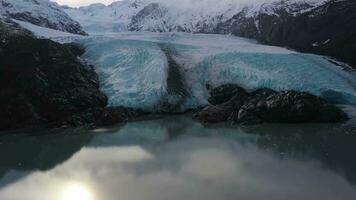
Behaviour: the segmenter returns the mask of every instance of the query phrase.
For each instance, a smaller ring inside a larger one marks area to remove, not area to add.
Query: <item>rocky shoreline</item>
[[[323,123],[332,123],[346,121],[348,118],[346,114],[339,108],[329,103],[325,100],[321,98],[305,92],[289,91],[284,91],[278,92],[267,88],[259,89],[250,93],[236,85],[228,84],[215,88],[211,90],[211,96],[209,99],[210,105],[207,106],[194,114],[194,118],[206,123],[215,123],[228,121],[243,124],[251,124],[267,122],[268,123],[306,123],[310,122]]]

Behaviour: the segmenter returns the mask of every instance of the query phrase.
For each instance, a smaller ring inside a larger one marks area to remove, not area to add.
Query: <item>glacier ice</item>
[[[149,109],[154,108],[158,104],[165,92],[167,75],[167,61],[157,44],[151,42],[114,39],[97,41],[95,42],[88,42],[86,45],[88,50],[84,57],[95,65],[101,82],[101,89],[109,98],[109,105],[116,106],[139,107],[145,109]]]
[[[330,101],[337,103],[356,104],[356,83],[354,77],[341,71],[337,71],[335,66],[323,58],[315,55],[294,53],[292,54],[281,54],[229,52],[212,56],[199,63],[189,73],[195,75],[195,79],[200,79],[201,85],[200,89],[196,88],[192,91],[197,91],[202,90],[202,84],[208,83],[215,87],[223,84],[232,83],[238,84],[246,89],[251,90],[265,87],[280,91],[283,90],[291,90],[304,91],[327,98]]]
[[[208,92],[205,85],[217,86],[228,83],[235,83],[249,90],[265,87],[277,90],[291,90],[306,91],[321,96],[335,103],[356,105],[356,77],[355,72],[347,71],[324,57],[316,55],[299,53],[282,48],[256,44],[254,41],[232,36],[179,33],[124,33],[107,36],[96,36],[77,40],[88,48],[84,58],[95,65],[100,78],[102,91],[108,95],[110,106],[123,106],[155,110],[160,108],[165,101],[178,103],[177,110],[181,111],[207,104]],[[184,82],[178,86],[185,87],[185,95],[170,94],[171,90],[178,90],[170,87],[179,87],[167,83],[169,79],[175,83]],[[178,66],[175,75],[169,73],[173,64]]]

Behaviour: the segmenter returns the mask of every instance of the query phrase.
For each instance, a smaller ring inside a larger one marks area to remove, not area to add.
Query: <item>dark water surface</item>
[[[63,131],[33,130],[24,130],[9,134],[3,134],[0,138],[0,200],[7,200],[213,200],[253,200],[257,199],[272,200],[330,200],[356,200],[356,129],[348,124],[333,124],[278,125],[270,124],[246,127],[231,126],[226,124],[205,126],[192,120],[186,116],[168,116],[161,119],[134,122],[108,129],[90,131],[80,128]]]

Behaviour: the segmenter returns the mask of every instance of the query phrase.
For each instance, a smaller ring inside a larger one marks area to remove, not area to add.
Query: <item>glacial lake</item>
[[[313,124],[293,125],[267,124],[243,127],[227,124],[203,125],[191,119],[190,116],[180,115],[142,121],[132,122],[105,129],[89,130],[82,128],[63,130],[23,130],[9,133],[2,133],[0,139],[0,200],[184,200],[253,200],[257,199],[278,200],[314,200],[318,199],[329,200],[339,199],[343,200],[356,199],[356,135],[355,120],[345,124]]]

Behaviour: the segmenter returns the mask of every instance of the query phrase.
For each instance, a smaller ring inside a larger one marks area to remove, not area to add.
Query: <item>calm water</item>
[[[34,130],[30,131],[20,131],[0,137],[0,200],[155,200],[252,200],[256,199],[281,200],[356,199],[356,129],[344,124],[330,125],[311,124],[301,125],[263,125],[248,127],[233,127],[225,124],[206,127],[185,116],[172,116],[159,119],[130,123],[105,130],[88,131],[82,128],[63,131]]]

